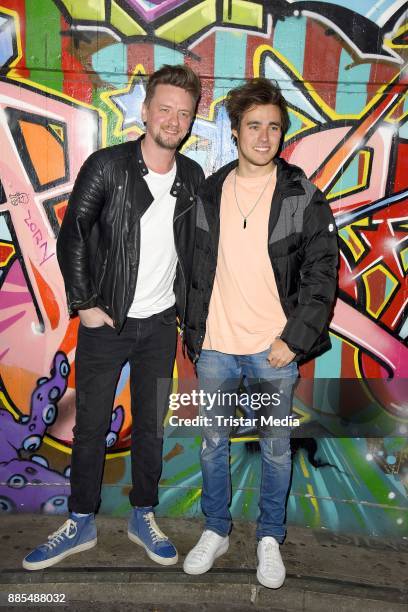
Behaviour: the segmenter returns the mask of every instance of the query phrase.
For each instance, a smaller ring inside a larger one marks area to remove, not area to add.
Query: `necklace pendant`
[[[245,217],[243,224],[243,229],[245,229],[247,225],[247,220]]]

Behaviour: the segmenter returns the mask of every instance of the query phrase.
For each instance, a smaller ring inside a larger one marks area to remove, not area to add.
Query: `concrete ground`
[[[25,571],[21,565],[22,558],[36,545],[46,540],[47,536],[62,524],[61,517],[36,515],[2,515],[0,525],[0,608],[51,609],[74,612],[96,610],[126,612],[191,612],[246,612],[252,610],[330,612],[385,612],[408,611],[408,539],[395,540],[336,535],[324,530],[317,531],[296,527],[289,527],[287,540],[281,549],[288,576],[283,587],[275,591],[259,585],[256,579],[256,546],[253,523],[235,522],[229,551],[217,560],[212,570],[206,574],[194,577],[183,574],[182,561],[201,533],[202,524],[199,520],[161,519],[157,522],[177,546],[180,558],[177,565],[165,568],[149,560],[143,549],[128,540],[126,520],[98,515],[98,545],[91,550],[72,556],[52,568],[35,572]],[[12,605],[7,596],[17,594],[62,594],[65,598],[65,603]]]

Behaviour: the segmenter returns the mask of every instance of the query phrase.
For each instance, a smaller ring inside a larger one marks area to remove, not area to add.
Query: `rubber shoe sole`
[[[198,575],[203,574],[209,571],[212,567],[214,563],[215,559],[221,556],[227,552],[229,548],[229,540],[224,542],[220,548],[215,554],[213,560],[202,566],[198,568],[189,568],[184,562],[183,569],[186,574],[193,575]]]
[[[159,564],[167,566],[172,565],[177,563],[178,559],[178,552],[175,557],[168,558],[162,557],[154,553],[135,535],[132,532],[128,531],[128,536],[131,541],[135,543],[144,548],[149,558]]]
[[[277,579],[273,579],[266,577],[261,573],[259,569],[257,569],[257,579],[259,583],[268,588],[275,589],[276,589],[280,588],[283,584],[285,580],[286,576],[286,574],[284,574],[282,578]]]
[[[44,569],[58,563],[68,556],[93,548],[97,543],[97,538],[94,539],[67,550],[63,553],[52,558],[37,562],[29,562],[24,559],[22,564],[24,569],[31,570],[39,570]]]

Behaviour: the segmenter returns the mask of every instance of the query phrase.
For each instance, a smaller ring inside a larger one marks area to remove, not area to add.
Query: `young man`
[[[76,422],[72,449],[70,515],[62,527],[24,559],[23,567],[32,570],[45,568],[72,554],[93,547],[97,541],[94,515],[99,505],[105,453],[105,437],[109,428],[116,385],[123,364],[129,360],[132,416],[131,456],[133,485],[129,496],[133,509],[128,528],[129,539],[144,547],[150,559],[164,565],[177,563],[177,550],[155,523],[153,507],[158,504],[158,484],[162,467],[162,423],[168,405],[165,397],[161,405],[157,406],[157,379],[171,379],[176,349],[176,315],[183,328],[192,257],[195,226],[195,195],[204,174],[195,162],[178,153],[177,149],[189,131],[200,94],[200,80],[189,67],[166,65],[149,77],[142,114],[147,133],[135,142],[129,142],[93,153],[85,162],[77,178],[58,239],[57,253],[66,288],[69,312],[78,312],[80,323],[76,356]]]
[[[328,323],[336,291],[338,250],[335,224],[330,208],[319,190],[307,180],[302,170],[277,157],[289,121],[286,103],[278,87],[259,77],[231,91],[227,98],[226,106],[231,122],[232,133],[238,148],[238,160],[227,165],[206,180],[200,189],[197,204],[196,243],[184,339],[190,356],[196,365],[200,389],[230,391],[244,381],[251,391],[270,391],[271,403],[258,413],[266,418],[266,425],[259,429],[262,471],[257,529],[258,581],[269,588],[279,588],[285,580],[285,570],[278,547],[285,537],[285,508],[291,473],[290,431],[288,427],[271,428],[267,417],[289,417],[293,387],[297,377],[297,362],[314,356],[330,347]],[[184,570],[191,575],[208,571],[216,558],[228,550],[231,525],[228,419],[235,408],[222,401],[210,410],[205,406],[200,409],[208,418],[209,425],[203,431],[200,457],[203,477],[202,508],[206,521],[205,529],[198,543],[185,558]],[[263,422],[258,414],[257,426]]]

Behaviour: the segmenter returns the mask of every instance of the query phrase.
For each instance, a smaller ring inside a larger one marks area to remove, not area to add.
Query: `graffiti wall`
[[[55,254],[55,242],[72,187],[82,162],[96,148],[136,138],[144,131],[139,109],[144,96],[144,77],[165,63],[187,63],[200,74],[204,86],[198,114],[183,152],[199,162],[208,174],[237,156],[223,102],[227,91],[249,77],[261,75],[278,81],[290,106],[291,125],[282,156],[299,166],[326,193],[339,229],[341,252],[339,296],[331,326],[333,350],[302,368],[302,376],[311,379],[334,378],[361,379],[376,403],[378,414],[392,419],[397,436],[343,437],[331,418],[332,406],[326,406],[312,392],[296,398],[295,411],[305,423],[313,411],[320,411],[328,436],[298,438],[294,443],[294,475],[288,506],[289,522],[347,532],[399,536],[407,533],[408,458],[406,396],[392,393],[386,379],[408,378],[407,320],[408,222],[408,105],[407,94],[408,20],[403,0],[368,1],[209,0],[0,0],[0,392],[0,509],[4,512],[66,512],[69,489],[70,452],[74,419],[74,360],[78,319],[68,317],[64,289]],[[170,516],[198,516],[201,480],[198,457],[199,437],[181,438],[167,426],[160,512]],[[128,369],[125,365],[120,378],[107,439],[107,458],[101,510],[116,515],[127,514],[131,474],[129,451],[130,423]],[[257,510],[260,458],[256,441],[244,442],[237,434],[231,443],[234,492],[232,511],[236,518],[254,519]],[[179,351],[175,368],[177,380],[193,376],[192,370]],[[345,417],[358,408],[355,397],[343,396],[337,408]]]

